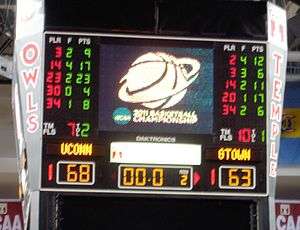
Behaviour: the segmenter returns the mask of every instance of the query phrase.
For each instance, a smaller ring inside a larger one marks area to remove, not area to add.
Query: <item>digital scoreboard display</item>
[[[252,196],[263,196],[267,194],[266,153],[266,47],[264,42],[189,39],[164,37],[132,36],[105,34],[88,34],[56,32],[46,32],[44,36],[44,88],[42,170],[42,188],[63,191],[87,191],[114,193],[161,193],[205,195]]]

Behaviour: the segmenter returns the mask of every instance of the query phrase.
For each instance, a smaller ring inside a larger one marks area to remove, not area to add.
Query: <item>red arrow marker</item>
[[[201,178],[200,174],[198,172],[194,172],[193,175],[193,184],[194,186],[198,184]]]

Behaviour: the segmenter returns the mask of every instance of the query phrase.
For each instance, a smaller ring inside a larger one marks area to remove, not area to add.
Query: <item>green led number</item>
[[[84,55],[88,57],[90,60],[92,53],[92,52],[91,48],[85,48],[84,51]]]
[[[68,70],[68,71],[72,71],[73,69],[73,62],[71,61],[66,61],[66,66]]]
[[[67,73],[66,74],[65,83],[70,84],[72,83],[72,74],[73,73],[69,72]]]
[[[76,82],[78,84],[82,84],[83,80],[83,73],[77,73],[76,77],[77,75]]]
[[[83,71],[84,67],[84,62],[82,60],[80,63],[80,71]]]
[[[264,144],[265,140],[265,130],[262,130],[261,135],[261,140]]]
[[[82,109],[85,110],[89,110],[90,108],[90,99],[84,99],[82,103]]]
[[[91,80],[91,74],[90,73],[86,73],[85,75],[84,73],[84,84],[90,84]]]
[[[89,123],[85,122],[87,123],[82,123],[81,128],[81,132],[80,130],[81,137],[89,137],[90,125],[90,123]]]
[[[91,62],[89,61],[85,61],[85,65],[87,66],[87,71],[90,71],[91,69]]]
[[[72,58],[73,56],[73,48],[72,47],[68,47],[66,51],[66,58]]]
[[[258,96],[260,99],[260,103],[264,103],[265,96],[264,93],[259,93]]]
[[[246,116],[247,114],[247,106],[246,105],[242,105],[240,108],[240,115],[242,116]]]
[[[72,107],[72,99],[68,100],[68,109],[71,109]]]
[[[262,68],[261,68],[257,70],[257,78],[259,79],[263,79],[264,77],[264,72]]]
[[[91,87],[85,87],[83,88],[83,92],[88,98],[90,96],[91,92]]]
[[[254,90],[257,90],[257,81],[255,81],[254,84]]]
[[[241,68],[241,78],[246,78],[247,76],[247,68]]]
[[[72,96],[72,86],[66,86],[65,89],[65,96],[69,96],[68,97]]]
[[[247,86],[247,81],[245,80],[241,80],[240,85],[240,90],[245,91]]]
[[[253,89],[254,87],[255,92],[258,88],[259,86],[260,88],[260,90],[263,91],[264,89],[264,81],[259,84],[259,82],[255,81],[254,84]]]
[[[85,69],[89,72],[91,68],[91,62],[89,61],[81,61],[80,64],[80,71],[83,71],[85,67],[88,69]]]
[[[254,65],[257,66],[262,67],[264,64],[264,60],[265,60],[264,56],[255,56],[254,59]]]
[[[265,95],[262,93],[257,93],[256,95],[255,93],[253,98],[254,100],[253,99],[254,103],[257,103],[259,99],[260,103],[264,103],[265,101]]]
[[[247,56],[242,56],[244,55],[240,56],[240,62],[245,65],[247,65]]]
[[[243,102],[246,103],[247,101],[247,93],[243,95]]]
[[[257,114],[259,117],[263,117],[264,115],[264,107],[262,106],[258,106],[257,110]]]

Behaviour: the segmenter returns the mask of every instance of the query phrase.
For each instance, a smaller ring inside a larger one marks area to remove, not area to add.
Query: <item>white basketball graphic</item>
[[[200,63],[198,60],[190,58],[177,58],[174,56],[161,52],[149,52],[137,58],[131,65],[126,75],[120,79],[121,87],[118,94],[120,99],[126,102],[133,103],[137,103],[141,104],[145,107],[153,109],[158,108],[165,109],[173,106],[180,102],[187,92],[187,88],[198,76],[200,68]]]

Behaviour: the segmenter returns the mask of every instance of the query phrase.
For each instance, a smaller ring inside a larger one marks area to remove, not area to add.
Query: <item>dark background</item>
[[[255,229],[255,224],[256,204],[250,201],[214,200],[186,199],[174,199],[166,198],[162,199],[154,198],[131,198],[109,197],[81,197],[65,196],[59,210],[60,215],[64,217],[60,220],[59,229],[87,229],[91,230],[95,229],[107,230],[122,229],[139,230],[170,229],[174,230],[197,229],[217,230],[218,229],[229,229],[240,230]]]

